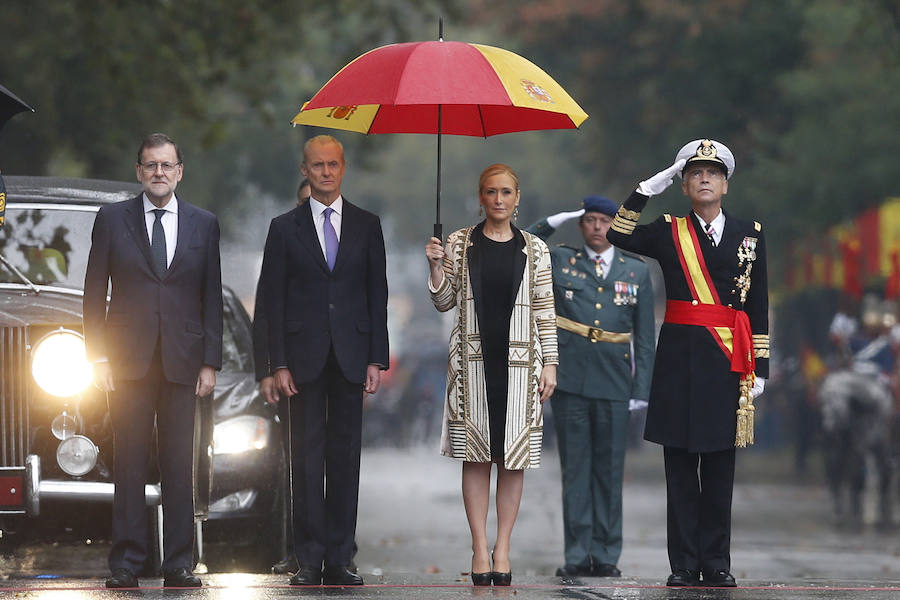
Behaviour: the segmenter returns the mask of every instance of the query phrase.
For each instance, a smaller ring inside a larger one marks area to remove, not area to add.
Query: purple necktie
[[[334,228],[331,222],[331,214],[335,212],[331,207],[327,207],[324,212],[324,218],[323,229],[325,244],[326,261],[330,270],[334,270],[338,249],[338,239]]]

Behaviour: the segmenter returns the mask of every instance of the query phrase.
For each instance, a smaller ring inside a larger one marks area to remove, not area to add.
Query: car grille
[[[29,385],[25,337],[25,328],[3,327],[0,331],[0,467],[23,466],[28,452],[29,428],[28,403]]]

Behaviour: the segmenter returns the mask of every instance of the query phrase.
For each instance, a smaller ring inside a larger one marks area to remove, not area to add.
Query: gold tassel
[[[754,444],[755,407],[753,405],[752,387],[754,383],[755,375],[751,373],[741,379],[740,384],[739,408],[737,410],[737,420],[735,446],[741,448]]]

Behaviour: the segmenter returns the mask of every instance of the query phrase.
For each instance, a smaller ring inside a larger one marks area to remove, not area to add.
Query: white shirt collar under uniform
[[[711,225],[713,241],[717,246],[721,241],[722,235],[724,230],[725,222],[725,217],[724,212],[720,209],[719,214],[708,224]],[[695,212],[694,213],[699,221],[703,230],[706,231],[706,227],[707,223]]]
[[[599,253],[596,252],[586,245],[584,247],[589,259],[593,261],[598,257],[603,259],[604,263],[603,271],[604,275],[604,279],[608,275],[614,259],[615,247],[611,245],[605,250]]]

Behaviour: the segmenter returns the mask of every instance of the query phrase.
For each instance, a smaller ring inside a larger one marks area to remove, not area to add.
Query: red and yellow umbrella
[[[436,235],[440,238],[440,135],[445,134],[477,136],[483,137],[518,131],[577,128],[589,117],[559,84],[540,68],[517,54],[491,46],[451,41],[427,41],[388,45],[369,51],[345,66],[306,103],[292,120],[294,124],[334,128],[368,134],[397,133],[438,134],[437,216]]]
[[[450,41],[427,41],[389,45],[369,51],[348,64],[308,101],[293,119],[293,123],[349,130],[369,134],[392,133],[440,133],[483,137],[518,131],[577,128],[588,116],[559,84],[540,68],[517,54],[491,46]]]

